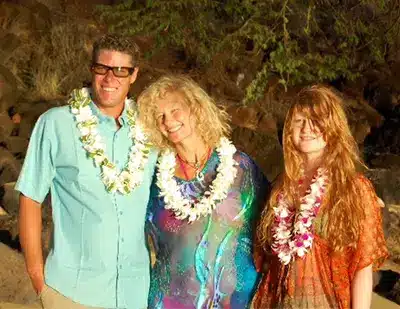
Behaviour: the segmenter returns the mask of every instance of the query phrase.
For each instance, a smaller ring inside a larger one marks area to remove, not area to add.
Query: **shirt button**
[[[123,213],[123,211],[119,211],[119,214],[122,215]]]
[[[119,160],[116,160],[115,163],[118,164],[119,164]]]
[[[121,242],[123,243],[124,242],[124,238],[121,238]]]

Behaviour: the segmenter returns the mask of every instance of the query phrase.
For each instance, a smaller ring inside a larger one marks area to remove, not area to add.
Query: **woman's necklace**
[[[159,157],[157,165],[158,168],[156,184],[160,190],[160,195],[163,199],[165,204],[165,208],[174,212],[177,219],[183,220],[187,219],[190,223],[201,217],[208,216],[217,206],[217,205],[227,197],[230,187],[234,183],[237,172],[237,163],[233,157],[236,152],[236,148],[227,138],[223,137],[219,141],[215,150],[218,154],[219,162],[216,173],[215,178],[210,185],[208,190],[204,193],[202,197],[195,201],[190,198],[184,197],[180,191],[180,187],[174,178],[176,166],[176,153],[170,149],[165,149]]]
[[[202,175],[201,170],[206,163],[209,159],[211,154],[211,149],[210,147],[206,153],[205,151],[205,153],[200,160],[196,160],[195,162],[191,162],[184,159],[178,154],[177,155],[177,159],[179,163],[180,167],[183,172],[185,176],[186,180],[190,180],[192,178],[189,175],[185,166],[186,165],[195,170],[195,178],[197,178],[200,180],[204,179],[203,178],[203,173]]]

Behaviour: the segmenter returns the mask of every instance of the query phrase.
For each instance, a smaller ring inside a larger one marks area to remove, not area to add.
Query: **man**
[[[145,246],[144,225],[150,185],[156,162],[157,154],[148,148],[143,133],[135,120],[130,102],[125,100],[130,86],[136,79],[138,72],[138,50],[136,45],[128,40],[114,35],[106,35],[94,44],[92,59],[92,90],[82,89],[73,91],[68,106],[53,108],[40,117],[33,132],[25,161],[16,189],[21,192],[20,201],[20,238],[29,275],[45,309],[80,308],[115,308],[142,309],[147,307],[147,297],[149,285],[149,256]],[[41,204],[50,189],[51,194],[52,212],[54,227],[53,244],[44,267],[41,238]]]

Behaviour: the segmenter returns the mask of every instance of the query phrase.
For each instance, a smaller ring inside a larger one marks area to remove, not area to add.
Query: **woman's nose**
[[[164,117],[164,124],[167,125],[171,123],[172,122],[172,118],[171,115],[167,114],[165,114]]]

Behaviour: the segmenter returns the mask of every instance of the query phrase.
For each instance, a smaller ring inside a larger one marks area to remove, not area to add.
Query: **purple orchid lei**
[[[281,192],[277,198],[277,206],[273,208],[275,214],[275,218],[272,230],[273,237],[272,250],[278,257],[282,264],[288,265],[294,256],[303,257],[312,246],[314,238],[314,233],[312,224],[317,215],[321,205],[323,196],[326,190],[326,182],[327,178],[326,171],[320,168],[317,171],[311,182],[310,187],[307,191],[305,196],[301,198],[299,210],[296,214],[295,207],[289,203]]]

